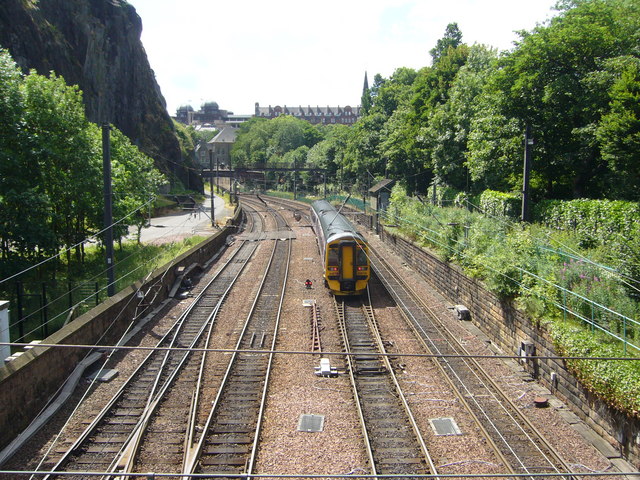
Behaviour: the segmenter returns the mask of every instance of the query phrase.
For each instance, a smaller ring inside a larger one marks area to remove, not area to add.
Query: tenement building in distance
[[[255,103],[255,117],[271,119],[283,115],[290,115],[307,121],[313,124],[342,124],[351,125],[355,123],[360,115],[361,107],[344,106],[330,107],[331,106],[322,107],[318,106],[314,107],[310,106],[304,107],[300,106],[296,107],[281,106],[277,105],[276,106],[260,107],[259,103]]]

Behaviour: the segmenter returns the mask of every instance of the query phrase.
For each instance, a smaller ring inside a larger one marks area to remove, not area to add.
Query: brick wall
[[[442,262],[436,256],[404,239],[393,235],[381,228],[379,237],[394,250],[434,288],[453,304],[462,304],[470,310],[472,321],[483,331],[507,354],[520,354],[521,341],[533,342],[537,356],[557,356],[553,343],[545,330],[535,325],[509,302],[503,301],[484,288],[481,282],[467,277],[456,266]],[[636,466],[640,466],[640,420],[628,417],[609,407],[585,389],[566,369],[563,361],[553,360],[537,360],[527,365],[529,372],[542,384],[568,405],[573,412],[622,453],[625,458]],[[557,381],[551,381],[552,372],[557,376]]]

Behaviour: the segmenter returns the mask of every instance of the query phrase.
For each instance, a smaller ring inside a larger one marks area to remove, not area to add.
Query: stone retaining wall
[[[237,209],[236,214],[224,228],[180,256],[170,264],[156,270],[144,284],[137,283],[119,292],[42,341],[46,344],[89,345],[99,344],[108,345],[116,343],[137,313],[140,317],[140,300],[136,297],[137,290],[146,291],[153,285],[158,294],[146,311],[150,311],[168,297],[168,293],[179,274],[180,267],[187,267],[194,263],[204,265],[217,252],[224,247],[228,236],[235,233],[242,216],[241,210]],[[85,349],[38,347],[29,350],[18,358],[0,368],[0,450],[9,444],[15,436],[25,429],[46,404],[80,361],[90,351]]]
[[[557,356],[553,343],[546,331],[532,323],[526,316],[509,302],[503,301],[484,288],[481,282],[467,277],[454,265],[442,262],[436,256],[406,240],[379,228],[380,238],[396,252],[435,289],[453,304],[461,304],[469,309],[472,321],[497,345],[507,354],[521,355],[523,342],[532,344],[535,354],[541,356]],[[580,418],[604,438],[630,462],[640,467],[640,420],[628,417],[609,407],[585,389],[566,368],[563,361],[551,360],[538,360],[526,363],[526,367],[533,376],[565,403]],[[353,216],[355,221],[369,228],[377,223],[372,218],[367,219],[362,216]]]

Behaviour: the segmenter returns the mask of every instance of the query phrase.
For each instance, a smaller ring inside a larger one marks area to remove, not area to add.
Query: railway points
[[[403,357],[403,353],[423,352],[424,346],[403,318],[408,301],[396,293],[386,293],[385,281],[371,280],[372,300],[362,311],[359,333],[369,332],[371,338],[345,340],[345,322],[334,305],[334,298],[318,281],[323,272],[315,238],[307,234],[311,226],[301,206],[270,199],[262,202],[248,196],[241,201],[253,221],[228,249],[194,285],[194,297],[172,303],[172,307],[133,340],[141,345],[166,335],[182,346],[197,345],[229,351],[174,355],[186,359],[181,368],[179,359],[161,352],[165,365],[175,365],[160,376],[150,373],[161,368],[149,368],[143,375],[155,386],[135,388],[141,404],[127,402],[128,415],[116,414],[92,444],[75,443],[99,415],[115,398],[113,394],[132,376],[144,356],[139,352],[119,355],[117,363],[120,373],[112,382],[92,388],[73,416],[67,432],[60,427],[69,408],[7,466],[47,471],[68,451],[90,456],[100,451],[109,463],[60,463],[60,469],[119,473],[138,472],[141,478],[148,472],[179,474],[193,472],[216,474],[330,475],[392,473],[410,476],[429,473],[470,475],[483,473],[508,474],[527,472],[533,477],[548,470],[508,468],[514,460],[487,446],[498,441],[488,436],[488,427],[477,420],[478,413],[463,405],[465,400],[486,396],[479,392],[453,393],[457,387],[445,379],[447,368],[439,369],[437,360]],[[516,372],[507,368],[501,360],[480,366],[503,376],[516,409],[535,418],[543,412],[559,421],[554,400],[546,410],[526,408],[526,399],[541,396]],[[573,441],[571,462],[556,467],[562,472],[611,471],[612,463],[559,424],[555,434]],[[395,399],[401,398],[415,418],[405,424],[387,412],[392,400],[386,400],[384,413],[369,413],[369,420],[360,416],[350,375],[369,385],[371,400],[363,402],[370,408],[389,391]],[[469,322],[460,322],[434,294],[419,296],[432,307],[435,316],[452,324],[453,336],[471,344],[474,334]],[[226,275],[223,265],[241,269],[235,284],[229,284],[227,295],[200,301],[206,314],[197,315],[199,298],[207,298],[207,284],[219,295],[224,288],[211,280]],[[198,319],[192,330],[204,333],[202,340],[169,333],[171,328],[188,328],[187,312],[192,310]],[[302,414],[324,419],[322,430],[310,432],[297,429]],[[444,434],[434,431],[429,420],[454,419],[457,432]],[[266,274],[277,264],[288,270],[288,280],[272,280]],[[270,252],[291,248],[291,260],[270,260]],[[315,375],[324,358],[329,360],[333,375]],[[385,417],[379,429],[367,429],[372,416]],[[414,433],[400,441],[391,431],[395,430]],[[232,256],[249,247],[252,253],[244,258]],[[255,315],[275,323],[252,324]],[[392,382],[382,387],[371,383],[372,378]],[[366,435],[373,437],[371,453],[367,453]],[[309,303],[323,314],[309,314]],[[306,279],[313,279],[313,289],[305,288]],[[411,447],[408,437],[422,438]],[[125,438],[121,445],[110,442],[117,437]],[[538,425],[549,436],[549,424]],[[444,332],[429,335],[441,340]],[[377,265],[378,276],[388,278]],[[51,458],[41,462],[46,450]],[[53,473],[49,478],[67,478]]]

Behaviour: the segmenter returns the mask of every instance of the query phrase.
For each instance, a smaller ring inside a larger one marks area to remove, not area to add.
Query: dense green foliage
[[[53,74],[47,77],[33,73],[23,76],[7,52],[0,49],[0,209],[0,236],[1,258],[0,272],[3,278],[35,260],[56,254],[64,249],[69,260],[73,246],[77,260],[82,261],[84,240],[103,229],[102,130],[86,119],[81,93],[77,87],[66,85],[64,79]],[[126,234],[129,225],[144,224],[146,216],[139,209],[153,198],[163,177],[154,167],[151,159],[144,155],[117,129],[111,128],[111,145],[113,204],[114,219],[124,219],[113,228],[116,240]]]
[[[521,200],[520,196],[512,193],[506,193],[489,190],[485,190],[480,197],[480,210],[490,217],[505,217],[515,219],[519,217],[521,206]]]
[[[524,126],[530,125],[534,138],[531,190],[534,199],[600,198],[639,201],[640,193],[640,3],[630,0],[567,0],[559,3],[557,16],[529,32],[520,32],[521,39],[513,49],[502,53],[483,45],[467,46],[456,23],[449,24],[443,37],[431,51],[432,65],[420,69],[398,68],[389,79],[376,74],[371,88],[362,96],[368,100],[363,116],[350,130],[338,134],[325,127],[318,127],[314,136],[308,129],[302,138],[300,120],[279,118],[272,122],[256,119],[245,126],[234,152],[236,162],[258,164],[283,159],[284,152],[306,144],[313,161],[338,174],[335,183],[349,186],[352,191],[362,191],[374,181],[387,176],[399,181],[408,193],[424,195],[431,184],[444,185],[476,196],[486,189],[504,192],[521,191]],[[297,125],[298,143],[284,142],[280,128]]]
[[[482,210],[471,202],[456,202],[469,208],[436,206],[407,196],[401,188],[394,188],[386,220],[392,230],[433,251],[443,260],[458,263],[469,276],[481,279],[488,288],[502,298],[511,299],[534,321],[544,325],[551,334],[561,355],[619,357],[638,354],[640,347],[640,308],[637,283],[640,259],[631,253],[640,251],[638,228],[638,207],[636,203],[596,201],[550,202],[546,207],[549,226],[522,224],[513,221],[501,212],[516,197],[485,191]],[[587,387],[616,407],[632,415],[640,411],[640,377],[637,363],[573,361],[567,364]],[[575,228],[580,217],[592,228]],[[631,392],[637,392],[633,398],[624,397]]]
[[[579,240],[578,247],[583,248],[606,248],[607,252],[606,263],[620,273],[627,276],[632,282],[640,277],[640,205],[635,202],[578,199],[570,201],[545,201],[538,204],[535,210],[535,218],[541,223],[553,229],[574,233]],[[633,299],[638,300],[640,296],[633,288],[629,287],[629,293]]]
[[[587,390],[604,399],[613,407],[633,417],[640,417],[640,362],[589,360],[567,360],[567,366]],[[560,354],[565,356],[578,357],[604,357],[613,358],[626,356],[619,343],[592,333],[570,322],[558,322],[551,327]]]

